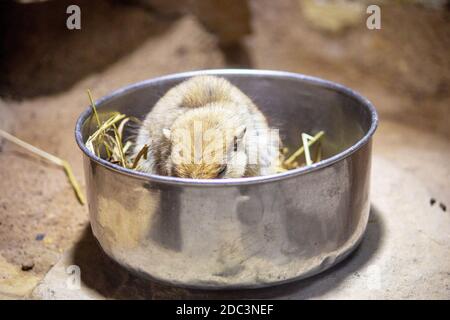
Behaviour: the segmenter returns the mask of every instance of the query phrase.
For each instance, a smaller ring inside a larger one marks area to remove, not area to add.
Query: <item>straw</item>
[[[131,168],[134,169],[137,167],[138,163],[142,156],[143,157],[145,158],[143,159],[147,159],[147,155],[149,146],[146,143],[139,152],[135,158],[133,164]]]
[[[310,136],[311,138],[308,142],[303,144],[298,150],[291,155],[288,159],[284,161],[283,165],[287,167],[288,166],[292,164],[296,158],[297,158],[305,152],[305,146],[310,147],[317,141],[323,137],[324,133],[324,131],[321,131],[312,137]]]
[[[13,143],[57,165],[61,166],[64,170],[73,189],[79,202],[84,206],[85,200],[75,177],[73,174],[72,168],[68,162],[55,156],[40,149],[12,135],[7,132],[0,129],[0,136]]]

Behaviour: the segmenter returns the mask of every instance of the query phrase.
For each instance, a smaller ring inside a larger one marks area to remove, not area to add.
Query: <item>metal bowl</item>
[[[327,133],[322,152],[325,159],[313,165],[274,175],[239,179],[194,180],[141,173],[112,164],[90,153],[84,143],[93,130],[91,108],[87,109],[79,118],[76,125],[76,140],[84,155],[84,166],[92,230],[105,252],[113,259],[130,270],[153,279],[184,287],[217,289],[232,288],[253,288],[279,284],[310,276],[321,272],[342,260],[357,246],[363,236],[369,217],[369,188],[372,136],[376,129],[378,120],[376,111],[368,100],[342,85],[312,77],[288,72],[228,69],[181,73],[144,81],[118,90],[98,101],[97,106],[101,116],[113,110],[143,118],[157,101],[170,88],[193,75],[210,74],[224,76],[254,100],[267,117],[271,126],[279,128],[284,144],[294,149],[300,142],[300,132],[314,133],[322,129]]]

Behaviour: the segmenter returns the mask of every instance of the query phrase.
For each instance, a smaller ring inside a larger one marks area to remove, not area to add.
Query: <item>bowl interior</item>
[[[278,128],[284,145],[292,151],[301,145],[301,132],[314,134],[321,130],[325,130],[325,138],[322,146],[323,160],[347,149],[360,140],[370,129],[373,125],[373,111],[367,106],[368,102],[348,89],[336,84],[318,79],[293,74],[272,72],[264,73],[226,72],[214,70],[207,73],[225,77],[249,96],[266,116],[271,127]],[[197,73],[187,73],[147,81],[130,86],[116,92],[98,101],[97,106],[100,116],[105,117],[112,111],[118,111],[127,115],[143,119],[156,103],[170,88]],[[83,126],[82,136],[84,142],[89,136],[95,129],[95,123],[91,117]],[[128,130],[125,135],[132,136],[134,130]]]

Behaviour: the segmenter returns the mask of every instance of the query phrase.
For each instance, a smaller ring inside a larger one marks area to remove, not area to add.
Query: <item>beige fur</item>
[[[146,117],[138,133],[134,153],[137,154],[145,144],[150,146],[147,160],[141,159],[137,169],[141,171],[163,175],[193,178],[235,178],[239,177],[263,175],[275,173],[279,157],[278,149],[279,137],[277,132],[270,131],[265,117],[247,96],[225,79],[213,76],[197,76],[187,80],[169,90],[156,104]],[[257,149],[259,153],[256,159],[250,149],[264,138],[264,148]]]

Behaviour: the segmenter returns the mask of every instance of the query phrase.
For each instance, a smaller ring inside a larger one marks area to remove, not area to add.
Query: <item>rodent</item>
[[[136,169],[145,172],[176,177],[200,179],[231,178],[249,177],[276,173],[279,159],[279,148],[280,140],[278,131],[270,128],[264,115],[247,95],[227,80],[221,77],[205,75],[190,78],[173,87],[160,99],[146,116],[138,131],[133,153],[135,157],[145,144],[149,146],[147,159],[141,158]]]

